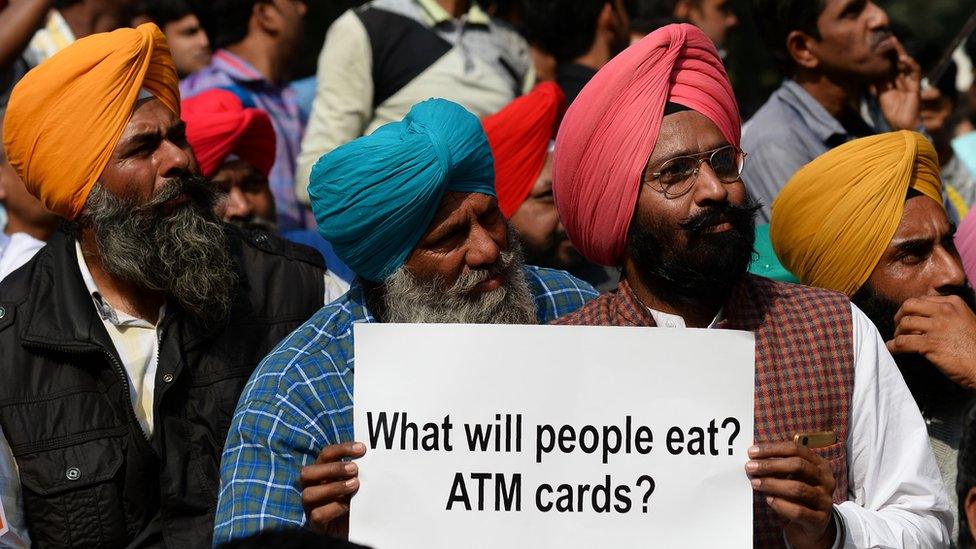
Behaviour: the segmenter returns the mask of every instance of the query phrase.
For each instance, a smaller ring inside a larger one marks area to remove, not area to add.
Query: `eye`
[[[696,161],[690,158],[677,158],[669,161],[664,164],[659,171],[660,177],[665,184],[676,182],[691,176],[697,167]]]

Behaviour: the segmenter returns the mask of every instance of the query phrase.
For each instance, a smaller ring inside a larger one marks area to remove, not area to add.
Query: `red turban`
[[[232,92],[221,89],[214,89],[182,101],[182,118],[186,124],[187,138],[193,150],[203,175],[210,177],[216,173],[231,153],[251,165],[267,178],[274,163],[276,151],[276,138],[270,118],[264,111],[254,108],[244,108],[240,99]]]
[[[715,124],[730,144],[740,146],[740,118],[734,94],[722,63],[711,40],[696,27],[688,24],[675,24],[660,28],[628,48],[605,65],[583,89],[566,113],[558,134],[554,156],[554,196],[561,219],[572,242],[587,259],[603,265],[617,265],[621,261],[645,166],[655,147],[667,102],[679,104],[703,114]]]
[[[517,98],[499,112],[483,119],[482,124],[490,145],[495,163],[495,185],[500,209],[506,218],[511,218],[528,196],[543,168],[556,120],[565,102],[565,95],[554,82],[542,82],[529,93]]]

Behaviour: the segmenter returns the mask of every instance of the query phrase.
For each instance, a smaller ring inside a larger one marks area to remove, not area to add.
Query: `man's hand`
[[[835,480],[827,462],[807,448],[791,442],[760,443],[749,449],[750,460],[745,467],[755,491],[766,494],[768,506],[784,521],[784,530],[789,543],[797,549],[832,547],[836,536],[836,526],[832,518],[832,496],[835,486]]]
[[[883,115],[893,130],[916,130],[920,124],[921,82],[921,69],[919,65],[905,50],[900,41],[894,39],[897,56],[896,69],[890,77],[874,84],[874,89]]]
[[[320,453],[314,464],[302,468],[300,476],[302,491],[302,501],[309,527],[316,531],[344,538],[348,535],[348,520],[349,500],[359,489],[358,465],[348,461],[340,461],[344,458],[359,458],[365,454],[366,448],[364,444],[356,442],[326,446]]]
[[[917,353],[933,364],[950,379],[957,384],[969,389],[976,389],[976,315],[959,296],[928,296],[906,300],[895,316],[896,329],[894,339],[886,343],[891,354],[906,353]]]

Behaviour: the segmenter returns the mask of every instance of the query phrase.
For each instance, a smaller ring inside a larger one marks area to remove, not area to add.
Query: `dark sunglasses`
[[[724,183],[731,183],[739,180],[747,154],[731,144],[719,148],[691,155],[681,156],[669,159],[647,177],[644,182],[670,199],[681,197],[691,190],[697,178],[702,163],[707,162],[718,179]]]

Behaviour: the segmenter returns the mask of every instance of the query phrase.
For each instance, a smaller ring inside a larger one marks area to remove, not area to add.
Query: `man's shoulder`
[[[550,323],[557,325],[600,326],[613,325],[613,318],[612,314],[615,295],[615,291],[599,295],[571,313],[561,316]]]
[[[312,379],[325,379],[330,376],[347,376],[350,372],[350,363],[353,356],[353,324],[364,319],[363,305],[350,295],[352,291],[320,309],[279,343],[261,362],[255,370],[243,392],[241,402],[258,401],[273,403],[280,401],[279,397],[292,398],[294,386],[309,384]]]
[[[284,261],[301,263],[324,271],[326,267],[321,254],[316,250],[306,245],[293,242],[266,231],[254,229],[245,229],[232,225],[226,225],[226,230],[231,239],[240,242],[243,248],[257,254],[274,257]]]
[[[591,300],[597,297],[599,293],[592,285],[571,275],[567,272],[560,270],[526,265],[523,270],[535,300],[539,314],[539,322],[547,323],[559,317],[575,311]]]
[[[214,88],[230,86],[234,85],[234,80],[227,74],[222,71],[211,61],[211,64],[187,76],[180,81],[179,87],[181,99],[187,99]]]
[[[742,139],[743,147],[754,147],[780,143],[782,138],[792,135],[794,125],[789,122],[797,117],[782,98],[784,87],[780,86],[743,126]]]

